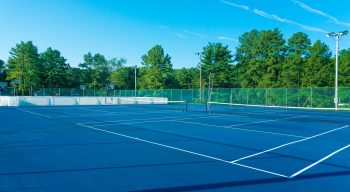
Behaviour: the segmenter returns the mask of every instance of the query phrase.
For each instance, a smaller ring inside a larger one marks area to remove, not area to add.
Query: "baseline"
[[[170,149],[187,153],[194,155],[199,156],[226,163],[238,166],[243,167],[257,171],[273,175],[285,178],[289,178],[288,176],[281,174],[265,170],[249,166],[233,162],[229,161],[219,158],[203,154],[195,152],[180,148],[151,141],[135,137],[107,130],[81,124],[77,123],[77,125],[83,127],[99,131],[111,134],[116,135],[134,140],[135,140],[146,143],[151,144]]]
[[[253,157],[259,155],[278,149],[297,143],[312,139],[329,133],[334,132],[339,130],[344,129],[349,127],[349,125],[347,125],[325,132],[309,137],[303,138],[305,139],[298,140],[281,145],[270,149],[266,150],[250,155],[244,157],[231,161],[231,162],[235,163],[239,161]]]

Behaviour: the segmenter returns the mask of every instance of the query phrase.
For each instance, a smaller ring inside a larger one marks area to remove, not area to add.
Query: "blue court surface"
[[[165,108],[156,108],[125,106],[24,107],[14,108],[0,108],[0,191],[194,191],[198,190],[211,191],[350,191],[350,113],[344,112],[243,107],[212,108],[210,115],[202,105],[189,105],[187,112]]]

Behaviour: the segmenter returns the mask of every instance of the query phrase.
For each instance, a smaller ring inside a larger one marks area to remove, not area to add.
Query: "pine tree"
[[[164,49],[159,45],[155,46],[149,50],[147,54],[142,56],[142,64],[144,66],[140,69],[140,73],[141,77],[140,84],[141,88],[148,89],[162,89],[171,87],[171,82],[174,82],[173,69],[172,70],[171,58],[169,55],[164,53]]]
[[[30,41],[26,42],[22,42],[16,45],[16,47],[12,48],[10,52],[10,56],[8,60],[8,73],[7,80],[18,80],[20,83],[19,87],[20,91],[29,91],[31,87],[40,87],[43,83],[40,78],[41,76],[42,63],[37,47]]]

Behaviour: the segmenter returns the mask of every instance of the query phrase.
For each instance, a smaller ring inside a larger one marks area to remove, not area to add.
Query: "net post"
[[[186,100],[185,103],[185,112],[188,112],[188,104]]]
[[[209,115],[211,115],[210,104],[209,100],[206,104],[206,107]]]

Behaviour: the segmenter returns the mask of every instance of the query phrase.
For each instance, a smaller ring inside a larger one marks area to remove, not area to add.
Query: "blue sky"
[[[150,48],[157,44],[162,45],[166,52],[171,55],[174,68],[197,66],[198,60],[194,53],[199,51],[210,42],[220,42],[228,45],[233,52],[238,43],[237,39],[242,33],[255,29],[268,29],[279,28],[287,39],[294,33],[301,31],[309,34],[312,40],[320,39],[334,49],[334,41],[325,37],[324,32],[336,31],[350,29],[350,2],[346,0],[339,0],[335,2],[322,0],[180,0],[46,0],[0,0],[0,59],[7,60],[11,48],[21,41],[32,41],[38,46],[40,53],[49,47],[59,49],[73,67],[82,62],[83,54],[88,52],[104,54],[107,58],[122,57],[128,59],[128,65],[140,65],[142,55],[146,53]],[[341,48],[350,48],[350,37],[346,36],[341,43]]]

